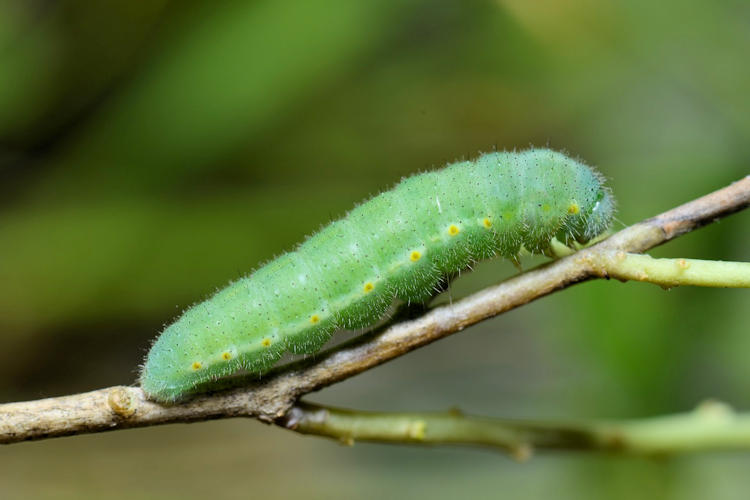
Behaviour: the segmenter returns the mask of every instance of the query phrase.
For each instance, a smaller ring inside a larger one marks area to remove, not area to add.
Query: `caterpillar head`
[[[568,234],[580,243],[585,243],[601,234],[608,228],[614,215],[615,207],[615,202],[613,197],[609,188],[601,184],[599,177],[597,175],[596,183],[584,197],[578,208],[578,213],[571,215],[568,223],[570,230]]]
[[[592,204],[587,208],[588,212],[587,222],[584,235],[588,240],[600,234],[607,229],[614,215],[615,207],[614,199],[609,188],[600,185],[597,191]]]

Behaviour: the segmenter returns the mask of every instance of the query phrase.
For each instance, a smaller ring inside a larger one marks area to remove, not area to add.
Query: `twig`
[[[85,393],[41,400],[0,405],[0,444],[59,436],[162,424],[244,416],[272,422],[283,417],[301,396],[345,379],[486,319],[577,283],[600,276],[595,266],[596,256],[604,252],[642,252],[746,207],[750,204],[750,175],[727,187],[618,232],[607,240],[569,256],[514,277],[496,286],[485,289],[452,304],[434,309],[418,319],[393,325],[381,333],[367,336],[247,387],[203,396],[179,405],[165,406],[147,400],[140,388],[118,386]]]
[[[601,276],[619,279],[624,281],[629,280],[643,281],[656,284],[666,288],[683,285],[710,287],[722,287],[745,288],[750,287],[750,263],[699,260],[693,259],[656,259],[647,255],[627,253],[622,251],[609,251],[592,256],[591,263],[598,269]]]
[[[750,414],[736,414],[727,405],[709,400],[690,413],[625,421],[540,422],[494,419],[466,415],[456,410],[443,413],[388,413],[358,412],[303,403],[296,404],[278,424],[300,433],[332,438],[350,446],[356,441],[428,445],[459,445],[487,447],[510,453],[517,460],[527,460],[534,449],[593,450],[635,455],[659,455],[712,450],[750,450]]]

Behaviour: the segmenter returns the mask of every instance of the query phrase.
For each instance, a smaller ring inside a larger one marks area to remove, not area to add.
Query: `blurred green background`
[[[619,202],[618,229],[748,175],[750,151],[750,3],[743,1],[423,1],[169,1],[0,0],[0,400],[39,398],[133,382],[151,338],[184,307],[285,250],[357,202],[408,175],[488,150],[550,145],[595,164],[608,177]],[[655,461],[592,454],[544,453],[525,465],[479,450],[356,444],[352,449],[243,420],[133,430],[0,448],[0,498],[452,498],[748,498],[750,455],[715,453]],[[678,289],[668,291],[641,283],[597,282],[578,286],[487,322],[310,397],[313,401],[370,410],[441,410],[455,405],[470,413],[525,418],[632,418],[689,410],[706,397],[717,397],[741,409],[750,409],[748,290]],[[749,214],[739,214],[653,251],[653,255],[748,260]],[[452,287],[455,298],[515,273],[505,262],[484,263]]]

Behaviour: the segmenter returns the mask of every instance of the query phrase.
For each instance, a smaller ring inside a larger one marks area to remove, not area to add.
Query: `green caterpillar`
[[[278,361],[284,352],[313,353],[319,350],[337,328],[364,328],[381,318],[396,297],[414,303],[428,299],[443,277],[468,267],[472,262],[498,255],[516,257],[522,245],[533,253],[545,250],[553,236],[564,242],[589,240],[605,230],[613,216],[614,201],[601,176],[591,168],[560,153],[542,148],[515,153],[492,153],[402,180],[397,186],[370,199],[308,239],[297,248],[236,281],[203,302],[188,309],[158,337],[147,356],[140,377],[140,384],[150,398],[164,402],[176,401],[210,386],[212,381],[243,371],[261,374]]]

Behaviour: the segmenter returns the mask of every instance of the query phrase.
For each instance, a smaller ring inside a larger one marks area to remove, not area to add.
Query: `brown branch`
[[[41,400],[0,405],[0,444],[68,435],[180,422],[193,422],[219,418],[254,417],[266,422],[280,422],[301,396],[353,376],[469,326],[579,282],[606,275],[595,259],[602,251],[642,252],[744,208],[750,205],[750,175],[722,189],[625,229],[596,245],[512,278],[496,286],[485,289],[451,305],[436,308],[419,318],[394,325],[379,333],[370,335],[246,387],[199,397],[180,405],[166,406],[149,401],[138,387],[117,386],[85,393]]]

